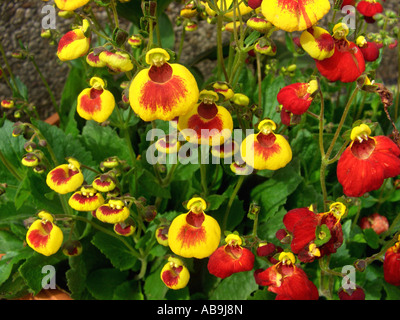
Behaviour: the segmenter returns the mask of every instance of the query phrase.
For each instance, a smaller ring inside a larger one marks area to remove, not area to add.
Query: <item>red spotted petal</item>
[[[49,221],[45,222],[47,223],[41,223],[41,228],[39,229],[35,229],[29,232],[28,238],[32,245],[37,248],[46,246],[50,236],[50,233],[53,227],[53,224]]]

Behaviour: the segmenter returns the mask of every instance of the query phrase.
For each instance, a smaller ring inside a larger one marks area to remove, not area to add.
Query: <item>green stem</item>
[[[57,218],[69,218],[87,223],[94,227],[96,229],[102,232],[119,240],[126,246],[132,255],[139,259],[142,259],[141,255],[122,237],[107,229],[99,225],[88,219],[81,216],[75,215],[71,215],[55,214],[57,215],[53,215]]]
[[[113,13],[114,19],[115,28],[119,28],[119,24],[118,15],[116,8],[116,4],[115,0],[111,0],[111,8]]]
[[[7,169],[18,181],[22,181],[23,179],[23,178],[16,168],[14,166],[4,155],[0,150],[0,159],[1,161]]]
[[[17,85],[16,84],[15,78],[11,68],[8,62],[8,60],[5,53],[1,41],[0,43],[0,52],[3,58],[5,64],[10,76],[12,82],[12,86],[10,86],[11,88],[12,90],[16,90],[17,93],[18,91],[19,96],[23,97],[22,96],[21,93],[20,93]],[[8,84],[10,85],[10,83]]]
[[[49,85],[39,68],[33,55],[30,55],[29,58],[32,63],[33,64],[35,69],[38,73],[41,80],[46,88],[52,102],[54,108],[59,115],[60,116],[61,116],[59,107],[57,103],[54,95]]]
[[[218,80],[221,77],[220,72],[221,69],[224,74],[226,83],[227,82],[229,82],[229,77],[226,70],[224,60],[223,51],[222,36],[222,32],[223,16],[220,14],[218,14],[217,19],[217,40],[218,60]]]
[[[185,38],[186,31],[184,25],[182,28],[182,32],[180,41],[179,48],[176,61],[178,63],[180,59],[182,51]]]
[[[245,175],[241,175],[238,180],[234,189],[229,199],[224,215],[222,227],[222,235],[224,231],[225,231],[230,211],[233,203],[237,194],[241,187],[246,176]]]

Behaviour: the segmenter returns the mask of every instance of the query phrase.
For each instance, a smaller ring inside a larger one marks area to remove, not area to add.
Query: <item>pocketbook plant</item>
[[[14,74],[0,41],[0,79],[10,90],[10,95],[1,97],[0,150],[0,254],[0,296],[6,299],[19,298],[28,292],[36,294],[42,289],[42,266],[53,265],[57,270],[57,285],[68,291],[73,299],[241,300],[337,300],[400,299],[400,145],[399,120],[400,88],[393,83],[394,63],[389,72],[380,69],[383,57],[389,52],[399,54],[399,16],[380,0],[241,0],[135,1],[123,0],[54,0],[58,21],[67,20],[68,30],[37,30],[59,63],[69,67],[62,95],[58,101],[29,48],[19,41],[21,48],[10,57],[32,63],[48,93],[59,123],[50,126],[33,103],[21,78]],[[170,7],[178,8],[172,19]],[[207,35],[200,40],[192,42],[200,34]],[[211,63],[203,69],[198,62]]]

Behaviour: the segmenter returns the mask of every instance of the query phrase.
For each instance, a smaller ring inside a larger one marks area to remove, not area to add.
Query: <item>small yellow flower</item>
[[[120,200],[115,200],[111,199],[107,204],[104,204],[97,208],[96,213],[96,218],[105,223],[115,224],[123,222],[129,217],[130,211],[128,207],[126,207],[124,202]]]
[[[78,211],[94,211],[103,204],[105,200],[101,194],[97,192],[97,190],[90,186],[82,186],[82,188],[71,196],[68,203],[72,208]]]
[[[35,220],[29,228],[26,235],[26,242],[31,248],[39,253],[44,255],[49,256],[57,252],[61,246],[63,241],[63,233],[61,229],[53,223],[53,216],[49,213],[44,211],[40,211],[38,215],[41,219]]]
[[[90,25],[88,20],[84,19],[82,26],[75,29],[66,33],[60,40],[58,44],[57,54],[58,58],[62,61],[67,61],[76,59],[87,54],[90,46],[90,37],[87,37],[86,34]]]
[[[87,120],[93,120],[99,123],[106,121],[112,113],[115,107],[115,100],[113,94],[109,91],[105,89],[106,84],[101,78],[95,77],[91,77],[90,84],[91,88],[87,88],[82,91],[79,95],[77,99],[77,111],[79,115],[83,118]]]
[[[47,185],[52,189],[58,193],[63,194],[69,193],[74,191],[81,186],[84,180],[84,177],[81,171],[79,162],[74,159],[68,159],[68,164],[63,164],[55,168],[48,173],[46,180]]]
[[[168,288],[175,290],[181,289],[185,287],[188,283],[190,278],[190,274],[187,268],[179,258],[170,257],[167,264],[162,268],[160,276],[161,276],[161,279]]]
[[[90,0],[55,0],[55,3],[60,10],[72,11],[77,9],[87,4]]]

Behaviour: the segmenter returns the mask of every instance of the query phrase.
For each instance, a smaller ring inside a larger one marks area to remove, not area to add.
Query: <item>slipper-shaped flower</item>
[[[48,173],[46,180],[47,185],[53,190],[61,194],[66,194],[74,191],[80,187],[84,181],[84,177],[81,171],[79,162],[74,159],[70,158],[68,160],[68,164],[63,164],[55,168]]]
[[[287,165],[292,160],[292,150],[287,140],[282,135],[276,134],[273,132],[276,128],[276,124],[271,120],[265,119],[258,124],[259,133],[248,135],[243,141],[241,145],[241,155],[244,161],[250,166],[257,170],[262,170],[266,169],[271,170],[277,170]]]
[[[352,129],[351,136],[352,141],[340,157],[337,167],[337,177],[340,184],[342,185],[344,194],[350,197],[359,197],[368,192],[379,189],[382,185],[385,179],[395,177],[400,174],[400,149],[391,139],[385,136],[379,136],[371,137],[371,130],[366,124],[362,124]]]
[[[115,224],[123,222],[129,217],[130,211],[123,201],[114,199],[109,199],[108,203],[104,204],[97,208],[96,213],[96,218],[101,221],[105,223]]]
[[[329,0],[310,0],[306,1],[302,0],[269,0],[261,2],[261,10],[264,17],[278,28],[288,32],[298,31],[302,31],[313,26],[329,12],[330,8],[330,4]]]
[[[133,64],[130,57],[127,53],[119,51],[115,52],[104,50],[99,54],[99,58],[101,62],[102,62],[108,67],[110,71],[115,72],[113,73],[127,72],[133,69]]]
[[[88,20],[84,19],[82,26],[68,32],[61,38],[58,44],[57,53],[58,58],[62,61],[66,61],[73,60],[86,55],[89,50],[90,44],[90,36],[87,36],[89,25],[90,27]]]
[[[37,214],[41,219],[36,220],[32,223],[27,232],[26,237],[26,241],[29,246],[34,250],[43,255],[48,256],[54,254],[58,251],[62,244],[63,240],[63,233],[61,229],[53,223],[53,217],[49,212],[42,211]]]
[[[168,237],[168,242],[171,250],[176,254],[183,257],[189,258],[193,257],[199,259],[205,258],[209,256],[217,249],[220,242],[221,230],[217,221],[212,217],[204,213],[206,207],[206,203],[202,198],[196,197],[193,198],[187,203],[188,213],[177,216],[172,222],[169,228]]]
[[[198,100],[199,94],[197,83],[194,77],[187,68],[180,64],[175,63],[171,64],[168,63],[170,56],[166,50],[159,48],[149,50],[146,54],[146,62],[151,67],[141,70],[132,81],[129,90],[129,98],[130,104],[134,112],[144,121],[150,121],[158,119],[168,121],[185,114],[192,109]]]
[[[95,210],[104,203],[104,199],[101,193],[98,193],[96,189],[91,186],[82,186],[80,190],[74,193],[69,199],[68,204],[74,209],[78,211],[91,211]]]
[[[320,27],[313,26],[302,32],[300,39],[300,43],[302,48],[313,58],[317,60],[323,60],[330,57],[334,54],[335,42],[333,38],[329,32],[324,29]]]
[[[226,278],[235,273],[253,270],[255,256],[249,249],[242,247],[242,241],[239,236],[234,234],[229,234],[225,239],[226,245],[220,247],[210,256],[207,267],[211,274],[222,279]]]
[[[169,257],[168,262],[162,269],[160,275],[161,279],[168,288],[175,290],[181,289],[185,287],[188,283],[190,278],[190,274],[187,268],[180,259],[173,257]]]
[[[217,105],[218,96],[214,91],[204,90],[200,92],[200,102],[190,111],[186,114],[179,117],[178,124],[178,128],[185,138],[187,140],[191,142],[198,142],[199,144],[218,145],[222,144],[232,136],[233,124],[232,116],[226,108]]]
[[[63,11],[72,11],[77,9],[87,4],[90,0],[55,0],[55,3],[58,8]]]
[[[115,99],[112,93],[105,89],[106,85],[102,79],[98,77],[91,77],[90,84],[91,88],[87,88],[82,91],[79,95],[77,99],[77,111],[79,115],[83,118],[87,120],[93,120],[99,123],[106,121],[112,113],[115,107]]]

